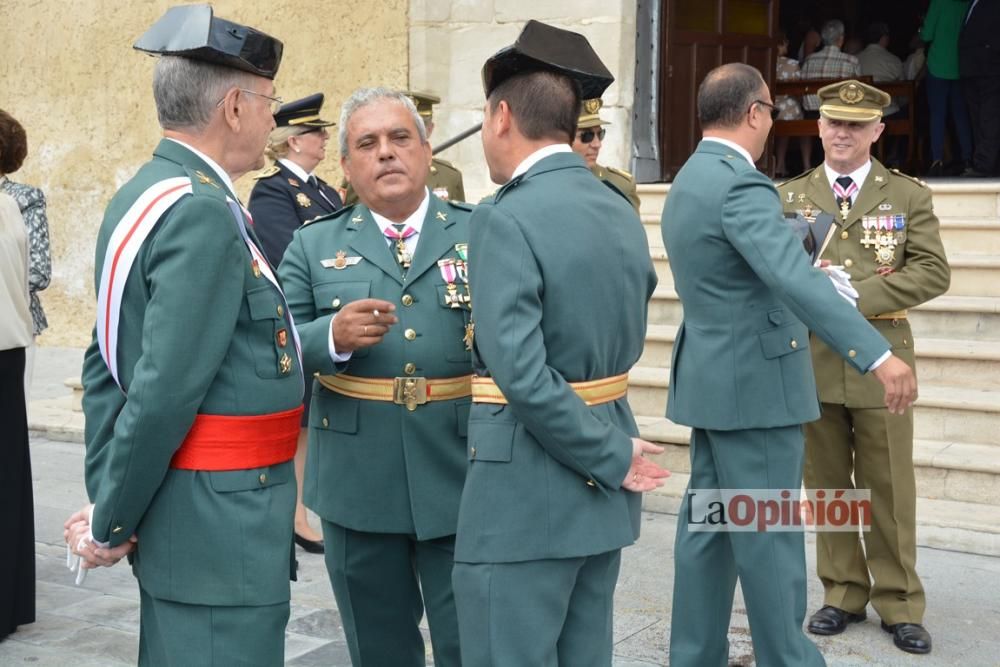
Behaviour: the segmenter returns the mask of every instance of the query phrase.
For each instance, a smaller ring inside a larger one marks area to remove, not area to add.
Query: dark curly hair
[[[16,172],[21,166],[27,154],[27,144],[26,133],[22,125],[8,113],[0,109],[0,174],[8,174]]]

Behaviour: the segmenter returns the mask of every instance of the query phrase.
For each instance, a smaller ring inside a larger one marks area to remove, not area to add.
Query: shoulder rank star
[[[302,207],[307,207],[311,206],[312,202],[306,194],[299,192],[296,196],[296,200],[298,204]]]

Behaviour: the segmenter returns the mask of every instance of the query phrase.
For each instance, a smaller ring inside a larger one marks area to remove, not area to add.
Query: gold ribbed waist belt
[[[574,392],[589,406],[610,402],[626,396],[628,387],[628,373],[602,379],[568,383]],[[480,403],[507,404],[507,400],[492,378],[474,376],[472,380],[472,394],[473,402]]]
[[[370,378],[339,374],[337,375],[316,375],[317,380],[326,388],[341,395],[359,399],[391,402],[405,406],[412,411],[418,406],[432,401],[450,400],[467,397],[472,393],[471,384],[471,376],[467,375],[457,377],[429,379],[422,377]]]
[[[884,320],[903,319],[907,319],[908,313],[907,309],[900,310],[868,317],[865,319],[872,320]]]

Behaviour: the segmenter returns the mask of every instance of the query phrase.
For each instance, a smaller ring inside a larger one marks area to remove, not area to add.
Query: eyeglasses
[[[606,128],[601,128],[597,130],[589,129],[580,131],[578,135],[578,140],[584,144],[589,144],[594,140],[595,136],[603,141],[606,134]]]
[[[282,98],[269,96],[249,89],[239,88],[240,91],[249,94],[265,98],[270,101],[270,111],[273,116],[285,102]],[[217,103],[217,107],[221,107],[225,100],[225,97]]]
[[[753,108],[753,106],[758,104],[763,106],[768,107],[770,116],[772,120],[777,120],[780,111],[774,104],[761,100],[754,100],[748,109],[748,114]]]

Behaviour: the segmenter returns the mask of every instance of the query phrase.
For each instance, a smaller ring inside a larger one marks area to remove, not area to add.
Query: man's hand
[[[669,476],[670,472],[649,459],[645,458],[644,454],[658,454],[663,452],[664,448],[639,438],[632,438],[633,448],[632,463],[621,486],[631,492],[643,492],[650,491],[664,484],[663,479]]]
[[[391,313],[396,309],[392,303],[378,299],[363,299],[348,303],[334,316],[332,329],[334,345],[338,353],[345,353],[374,345],[380,342],[391,326],[398,322],[398,318]]]
[[[885,404],[889,411],[895,414],[903,414],[913,404],[917,397],[917,382],[912,369],[902,360],[892,354],[888,359],[872,371],[875,376],[883,385],[885,389]]]
[[[100,547],[94,543],[90,524],[93,508],[92,504],[83,507],[68,518],[64,523],[64,538],[68,548],[67,565],[71,571],[78,572],[77,582],[81,584],[83,580],[82,571],[99,567],[110,567],[118,562],[136,548],[137,538],[134,534],[128,541],[116,547],[110,548]]]

